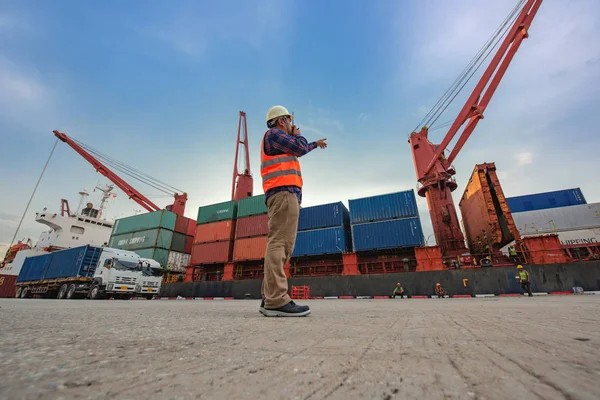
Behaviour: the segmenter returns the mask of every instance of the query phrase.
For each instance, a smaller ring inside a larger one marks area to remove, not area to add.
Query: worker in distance
[[[310,315],[309,306],[297,305],[288,295],[288,283],[283,266],[288,263],[291,257],[296,239],[303,182],[300,165],[298,158],[307,154],[318,147],[322,149],[327,147],[326,138],[310,143],[302,136],[300,130],[294,124],[293,117],[284,106],[276,105],[267,110],[266,123],[268,128],[263,137],[261,144],[261,171],[262,183],[268,214],[268,229],[267,244],[264,261],[264,275],[261,291],[262,300],[259,310],[266,317],[297,317]]]

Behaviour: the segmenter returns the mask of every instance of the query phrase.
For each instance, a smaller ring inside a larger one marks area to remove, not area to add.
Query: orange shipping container
[[[486,246],[491,245],[493,250],[499,251],[500,248],[520,238],[509,209],[496,172],[495,163],[485,163],[476,165],[459,204],[463,220],[462,220],[468,246],[472,254],[478,255],[488,253]]]
[[[255,260],[263,259],[265,255],[267,240],[267,236],[257,236],[259,237],[244,238],[235,240],[233,258],[234,262],[240,261]]]
[[[196,222],[194,219],[190,219],[189,218],[188,223],[187,235],[192,237],[195,235],[196,227]]]
[[[194,244],[192,248],[191,257],[191,265],[222,263],[230,262],[233,241],[225,241],[223,242],[216,242],[200,244]]]
[[[194,238],[194,244],[222,241],[230,241],[234,239],[235,225],[235,220],[224,220],[226,221],[221,221],[197,225]]]

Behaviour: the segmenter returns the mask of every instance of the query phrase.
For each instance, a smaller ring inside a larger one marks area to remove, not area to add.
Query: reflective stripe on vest
[[[275,156],[268,156],[264,151],[264,142],[266,132],[261,144],[261,174],[264,193],[275,187],[288,186],[295,186],[302,188],[303,183],[300,165],[297,157],[288,154],[284,154]]]

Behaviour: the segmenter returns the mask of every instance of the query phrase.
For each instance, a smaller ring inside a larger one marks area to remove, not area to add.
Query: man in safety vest
[[[266,120],[268,128],[261,143],[261,171],[262,183],[269,218],[267,244],[264,262],[264,276],[261,290],[263,299],[259,311],[266,316],[305,316],[311,313],[309,307],[295,304],[288,294],[288,284],[283,265],[290,261],[296,238],[303,183],[300,165],[298,158],[317,148],[327,148],[326,138],[310,143],[302,136],[300,131],[293,123],[293,117],[284,106],[276,105],[268,110]]]
[[[517,255],[517,251],[515,246],[513,245],[509,245],[508,249],[509,251],[510,260],[516,263],[519,261]]]
[[[403,300],[404,294],[404,290],[400,283],[401,282],[398,282],[396,287],[393,292],[392,297],[392,299],[395,299],[396,295],[399,295]]]
[[[522,265],[518,265],[517,268],[519,272],[519,276],[518,277],[520,281],[521,287],[525,290],[527,290],[529,297],[530,295],[531,298],[532,294],[530,286],[530,282],[529,273],[525,270],[524,270]]]

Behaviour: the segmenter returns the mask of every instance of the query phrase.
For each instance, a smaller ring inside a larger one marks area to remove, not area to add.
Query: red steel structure
[[[158,211],[162,209],[155,204],[125,181],[116,174],[67,135],[56,130],[52,131],[58,139],[67,144],[83,157],[87,161],[101,174],[110,180],[122,190],[132,199],[149,212]],[[187,193],[180,194],[176,193],[174,195],[175,202],[168,208],[177,215],[183,216],[185,211],[185,207],[187,200]]]
[[[245,111],[240,111],[239,114],[238,133],[236,143],[236,149],[233,174],[231,199],[237,201],[253,195],[253,178],[251,174],[249,155],[249,150],[247,130],[246,115]],[[240,145],[243,145],[245,158],[244,169],[241,174],[239,170]]]
[[[441,144],[432,144],[428,139],[428,127],[424,126],[419,132],[412,132],[409,141],[412,151],[417,178],[421,186],[418,190],[418,194],[427,199],[434,232],[437,243],[441,248],[443,257],[455,257],[468,251],[465,244],[452,195],[457,186],[454,176],[456,172],[452,164],[484,113],[490,100],[520,45],[524,39],[528,37],[528,29],[542,2],[541,0],[528,0],[522,9],[483,75],[451,126]],[[444,153],[449,144],[466,121],[469,121],[447,158]]]

